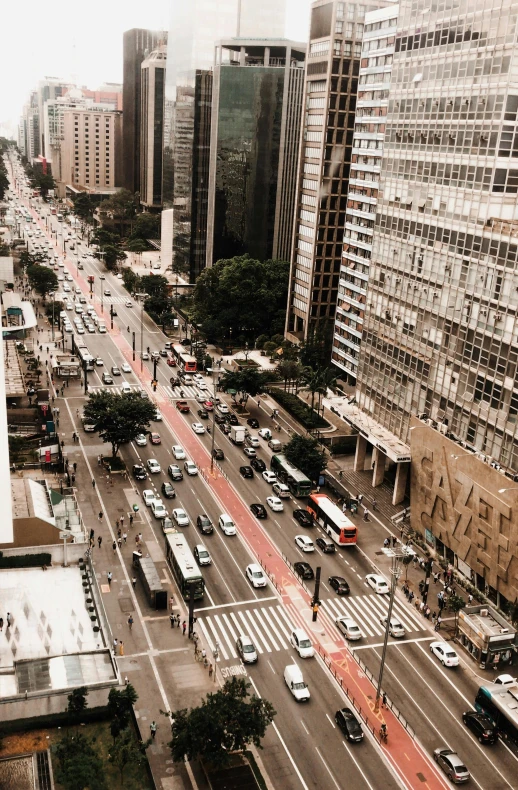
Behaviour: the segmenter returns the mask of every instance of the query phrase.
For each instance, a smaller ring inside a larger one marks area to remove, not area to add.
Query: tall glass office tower
[[[164,130],[164,209],[174,209],[173,224],[173,258],[175,266],[189,273],[190,278],[193,282],[206,265],[207,204],[208,193],[212,88],[212,76],[215,41],[232,37],[283,37],[285,25],[285,0],[218,0],[173,0],[173,12],[168,44],[166,80]]]

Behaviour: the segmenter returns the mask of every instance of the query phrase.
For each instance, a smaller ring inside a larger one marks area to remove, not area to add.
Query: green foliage
[[[309,325],[307,340],[303,342],[300,348],[300,361],[304,366],[316,369],[320,368],[324,365],[328,364],[331,358],[331,354],[333,337],[333,323],[331,319],[320,318],[317,322],[313,322]]]
[[[93,422],[96,430],[103,441],[112,444],[112,455],[116,456],[122,443],[133,441],[139,433],[145,433],[155,414],[155,407],[149,399],[140,397],[136,392],[120,395],[110,391],[99,391],[91,394],[84,408],[84,416]]]
[[[173,317],[172,311],[173,301],[170,297],[162,295],[158,295],[146,299],[144,303],[144,308],[148,314],[152,317],[155,322],[160,323],[164,323],[166,315],[168,322],[171,322]]]
[[[327,458],[325,452],[320,450],[316,440],[312,438],[298,435],[294,435],[284,449],[284,453],[288,461],[294,465],[304,473],[312,482],[317,482],[320,474],[327,468]]]
[[[102,249],[107,245],[117,245],[119,241],[118,235],[101,227],[96,229],[92,235],[91,243],[97,245]]]
[[[67,790],[105,790],[106,786],[102,760],[94,746],[84,735],[80,734],[73,735],[67,734],[54,749],[59,762],[55,774],[57,781]]]
[[[75,195],[74,199],[74,212],[77,217],[85,222],[91,221],[95,210],[95,205],[90,195],[84,191]]]
[[[304,376],[305,370],[303,366],[298,361],[286,359],[284,356],[277,366],[276,371],[284,382],[284,388],[287,389],[288,382],[294,382],[298,387],[298,384]]]
[[[448,608],[454,613],[455,617],[455,629],[457,632],[458,624],[458,619],[459,613],[466,605],[466,601],[460,596],[454,595],[450,595],[448,599]]]
[[[43,263],[47,262],[47,254],[39,252],[37,253],[31,253],[24,249],[20,254],[19,259],[20,265],[25,268],[36,264]]]
[[[235,677],[226,681],[223,688],[214,693],[209,693],[199,707],[181,710],[173,713],[172,736],[170,746],[174,762],[183,762],[186,757],[190,761],[200,757],[216,766],[226,767],[231,759],[231,752],[244,750],[251,743],[260,748],[268,725],[272,722],[276,712],[270,702],[249,694],[250,683],[244,679]]]
[[[126,245],[126,250],[135,253],[140,253],[146,251],[149,247],[146,242],[141,239],[137,238],[138,239],[133,239],[129,241]]]
[[[168,292],[168,279],[162,275],[150,274],[141,277],[141,281],[140,283],[143,291],[152,297],[162,296],[166,296]]]
[[[52,562],[52,555],[49,553],[32,554],[24,555],[25,554],[3,557],[0,551],[0,569],[20,568],[33,567],[51,566]]]
[[[33,264],[28,267],[27,272],[28,279],[31,286],[34,290],[44,298],[51,292],[57,290],[58,286],[58,281],[56,273],[50,269],[37,264]]]
[[[55,325],[59,325],[60,322],[59,313],[64,310],[64,304],[60,301],[54,301],[46,304],[45,309],[45,313],[48,320],[52,326],[53,321]],[[54,320],[52,319],[54,314]]]
[[[141,240],[145,242],[148,239],[155,239],[160,237],[160,214],[142,213],[136,217],[129,240]],[[147,249],[147,244],[144,248]]]
[[[110,750],[109,761],[118,768],[120,776],[120,784],[123,788],[124,769],[131,764],[141,764],[147,760],[145,752],[151,743],[151,739],[144,743],[136,741],[132,733],[128,730],[124,730],[116,737]]]
[[[254,339],[258,334],[267,332],[283,332],[284,326],[289,274],[289,264],[283,261],[273,260],[261,262],[246,255],[226,260],[220,260],[214,266],[206,268],[198,278],[193,295],[193,312],[195,322],[201,325],[201,329],[210,340],[219,340],[230,337],[230,330],[234,339],[244,335],[249,341]]]
[[[304,427],[308,429],[313,428],[325,428],[329,427],[329,423],[315,412],[296,395],[274,387],[270,391],[271,396],[282,406]]]
[[[73,690],[67,697],[68,703],[67,710],[73,720],[77,720],[87,707],[87,701],[88,691],[87,687],[80,687]]]
[[[245,408],[249,396],[255,397],[263,392],[270,378],[268,374],[255,368],[245,368],[241,371],[226,371],[220,381],[220,385],[223,390],[236,390],[237,394],[233,396],[233,399],[240,402]]]
[[[108,271],[112,271],[118,268],[118,263],[126,260],[126,254],[120,247],[110,244],[106,244],[101,250],[94,253],[94,257],[103,261]]]
[[[15,463],[26,456],[31,449],[26,436],[18,435],[8,434],[9,459],[11,463]]]
[[[34,183],[35,187],[39,187],[42,198],[45,199],[47,196],[49,190],[54,190],[56,187],[56,183],[54,179],[51,175],[38,172],[34,173]]]
[[[512,623],[515,628],[518,624],[518,600],[511,605],[511,608],[509,614]]]
[[[336,383],[336,374],[333,368],[325,368],[319,367],[315,369],[307,367],[304,372],[303,378],[311,394],[311,409],[313,414],[315,397],[316,394],[325,395],[328,388],[334,387]]]
[[[123,282],[125,287],[128,292],[133,293],[140,292],[141,286],[141,279],[139,275],[135,273],[132,269],[126,266],[122,268]]]
[[[269,341],[269,336],[265,334],[260,334],[256,339],[255,345],[257,349],[262,350],[264,346],[265,343]]]
[[[0,257],[5,257],[10,256],[11,252],[10,248],[7,244],[1,243],[0,244]]]
[[[133,686],[129,684],[121,691],[112,687],[110,691],[108,699],[108,711],[111,718],[110,730],[115,742],[119,735],[129,726],[131,709],[139,698]]]
[[[140,207],[138,193],[134,194],[127,190],[121,189],[108,199],[101,202],[99,206],[99,214],[103,228],[107,230],[118,232],[119,237],[123,237],[125,228],[132,222]]]

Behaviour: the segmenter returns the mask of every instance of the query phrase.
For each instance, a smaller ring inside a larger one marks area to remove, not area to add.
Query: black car
[[[185,338],[180,341],[181,346],[182,345],[185,346],[189,346],[191,345],[191,341],[189,338]]]
[[[245,478],[249,479],[254,477],[254,473],[252,468],[250,466],[244,465],[246,466],[241,466],[239,469],[240,474]]]
[[[147,474],[143,466],[141,465],[133,465],[132,470],[133,475],[136,480],[142,481],[147,479]]]
[[[363,740],[364,734],[360,723],[350,708],[344,708],[337,711],[335,715],[335,721],[338,726],[348,741],[359,742]]]
[[[308,527],[313,527],[313,522],[312,518],[306,510],[298,509],[293,512],[293,517],[301,526]]]
[[[168,473],[172,480],[174,481],[183,480],[183,473],[181,469],[176,465],[169,465],[168,469]]]
[[[461,716],[464,723],[475,735],[481,744],[494,744],[498,737],[498,733],[496,727],[487,716],[474,711],[468,711]]]
[[[174,498],[176,497],[176,493],[174,488],[172,484],[168,482],[163,482],[161,487],[161,491],[165,498]]]
[[[328,580],[329,585],[336,591],[338,595],[350,594],[350,588],[348,583],[343,577],[339,576],[331,576]]]
[[[334,553],[336,548],[335,543],[328,538],[324,537],[320,537],[315,540],[317,546],[325,553]]]
[[[224,452],[219,448],[215,447],[212,452],[213,456],[216,460],[224,460],[225,458]]]
[[[314,578],[314,574],[313,570],[310,565],[306,562],[301,561],[295,563],[293,567],[296,574],[300,576],[303,580],[311,580]]]
[[[200,419],[204,419],[204,420],[209,418],[209,416],[208,412],[204,409],[199,409],[197,412],[197,413],[200,418]]]
[[[253,429],[257,429],[260,427],[259,424],[258,420],[254,418],[250,418],[247,420],[247,424]]]
[[[231,425],[236,426],[240,424],[235,414],[231,413],[226,415],[226,421]]]
[[[250,465],[256,472],[261,473],[266,470],[267,467],[265,463],[262,459],[256,458],[254,458],[250,460]]]
[[[217,413],[216,413],[214,417],[215,422],[219,425],[223,424],[226,422],[224,416]]]
[[[265,507],[260,503],[254,503],[250,505],[251,512],[259,519],[263,519],[267,518],[267,512]]]
[[[213,525],[212,523],[206,514],[198,515],[196,521],[198,529],[204,534],[211,534],[213,531]]]

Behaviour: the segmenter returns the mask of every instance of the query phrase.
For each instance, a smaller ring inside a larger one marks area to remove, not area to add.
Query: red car
[[[185,401],[176,401],[176,408],[183,413],[189,413],[190,409],[189,404]],[[206,405],[205,408],[207,408]]]
[[[162,444],[161,443],[161,438],[159,434],[155,432],[152,432],[150,436],[150,440],[151,444],[156,445]]]
[[[171,367],[176,367],[177,365],[176,359],[173,357],[168,357],[167,360],[167,365]]]
[[[208,401],[204,401],[203,404],[202,404],[206,411],[212,411],[214,407],[212,401],[206,400]]]

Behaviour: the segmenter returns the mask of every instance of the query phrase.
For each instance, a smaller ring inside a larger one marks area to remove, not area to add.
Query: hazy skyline
[[[48,76],[62,78],[93,89],[105,82],[122,82],[122,37],[124,31],[136,27],[158,30],[170,28],[171,0],[146,0],[142,3],[135,0],[91,0],[78,11],[76,19],[67,0],[51,0],[43,5],[32,0],[21,4],[9,3],[4,12],[6,22],[0,55],[2,82],[0,93],[0,128],[10,127],[15,136],[19,118],[30,91],[37,87],[38,81]],[[287,0],[288,9],[286,36],[303,42],[308,38],[310,0]]]

